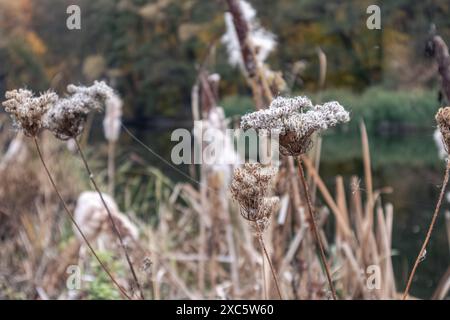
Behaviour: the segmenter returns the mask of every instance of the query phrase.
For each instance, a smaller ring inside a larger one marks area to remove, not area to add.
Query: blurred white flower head
[[[78,199],[74,213],[74,218],[77,223],[85,235],[89,239],[99,239],[107,240],[116,239],[113,233],[112,227],[106,210],[98,193],[93,191],[86,191],[81,193]],[[125,240],[128,239],[137,240],[139,232],[137,228],[119,209],[113,198],[108,195],[103,193],[102,196],[106,203],[121,234]],[[74,228],[77,237],[82,241],[81,234]]]
[[[442,159],[446,159],[448,155],[444,144],[442,135],[439,129],[434,130],[433,139],[438,149],[438,153],[440,158]]]
[[[105,101],[105,108],[106,106],[105,116],[103,121],[103,125],[104,133],[105,137],[108,141],[113,142],[117,141],[119,137],[122,116],[122,112],[123,102],[117,94],[112,93]]]

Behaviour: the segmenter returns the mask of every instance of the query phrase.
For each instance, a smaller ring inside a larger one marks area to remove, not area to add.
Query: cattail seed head
[[[6,112],[10,114],[16,128],[21,131],[27,136],[32,137],[36,136],[43,127],[43,119],[45,114],[58,99],[58,97],[54,92],[48,91],[37,97],[34,96],[32,91],[24,89],[6,91],[5,96],[7,100],[2,103]]]
[[[255,231],[263,232],[267,227],[270,221],[271,214],[277,205],[279,201],[278,197],[268,197],[270,183],[276,172],[271,168],[267,168],[258,163],[246,163],[241,167],[235,169],[233,179],[230,188],[232,196],[239,204],[241,208],[241,214],[245,219],[258,225],[258,230]]]
[[[446,106],[448,107],[440,108],[436,114],[435,118],[439,129],[441,133],[444,144],[445,149],[447,153],[449,153],[450,147],[450,107]]]
[[[105,101],[105,116],[103,122],[103,126],[105,138],[110,142],[114,142],[118,140],[120,133],[120,129],[122,116],[122,112],[123,102],[117,94],[113,93],[107,97]]]

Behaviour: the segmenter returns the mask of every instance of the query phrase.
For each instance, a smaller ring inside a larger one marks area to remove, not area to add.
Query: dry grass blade
[[[302,157],[302,161],[305,165],[305,166],[309,173],[313,178],[326,203],[330,208],[334,214],[337,222],[344,232],[346,237],[351,237],[352,233],[345,221],[345,220],[336,203],[327,188],[325,184],[315,169],[310,160],[306,157]]]

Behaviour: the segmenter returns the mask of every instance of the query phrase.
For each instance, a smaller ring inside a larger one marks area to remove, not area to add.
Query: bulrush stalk
[[[437,219],[448,182],[449,178],[450,166],[450,162],[448,158],[446,161],[446,167],[443,181],[439,196],[427,233],[421,248],[415,262],[409,277],[407,283],[405,290],[402,297],[403,301],[407,299],[412,282],[416,271],[421,261],[423,261],[425,257],[426,253],[426,248],[430,240],[433,229]],[[435,118],[439,129],[441,133],[443,142],[447,156],[450,149],[450,107],[446,107],[438,110]]]

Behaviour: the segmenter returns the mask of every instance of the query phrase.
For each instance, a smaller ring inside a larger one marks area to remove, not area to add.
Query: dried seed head
[[[267,197],[270,182],[276,172],[271,168],[267,168],[258,163],[245,163],[242,167],[235,169],[233,178],[230,189],[233,197],[239,204],[241,208],[241,215],[247,220],[256,223],[260,232],[264,231],[267,227],[269,223],[271,215],[278,203],[278,197]]]
[[[445,149],[447,153],[449,153],[450,147],[450,107],[443,107],[445,108],[440,108],[436,114],[435,118],[439,129],[442,135],[442,137],[444,144]]]
[[[69,85],[67,89],[71,95],[66,98],[60,99],[58,101],[47,113],[45,119],[45,127],[53,133],[58,139],[65,140],[72,138],[76,138],[82,131],[89,112],[93,110],[97,111],[102,109],[103,103],[114,94],[113,90],[103,82],[96,82],[92,86],[88,87]]]
[[[44,93],[37,97],[35,97],[31,91],[24,89],[19,89],[6,92],[5,96],[7,100],[2,103],[6,112],[8,112],[13,120],[15,127],[20,130],[27,136],[32,137],[36,136],[43,127],[43,117],[51,106],[57,101],[58,97],[54,92],[49,91]]]
[[[296,156],[307,152],[312,145],[311,137],[314,132],[322,131],[334,126],[339,123],[348,122],[350,119],[349,114],[338,102],[334,101],[319,105],[313,106],[310,100],[306,97],[285,98],[281,97],[277,97],[271,104],[268,109],[266,109],[251,113],[242,117],[241,128],[245,130],[252,128],[256,130],[263,130],[275,131],[280,134],[280,152],[285,155]]]

